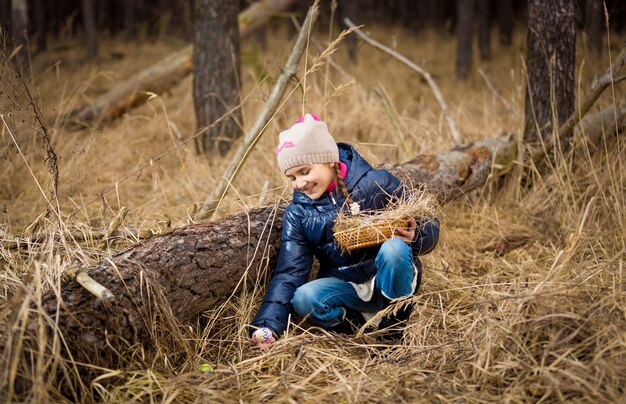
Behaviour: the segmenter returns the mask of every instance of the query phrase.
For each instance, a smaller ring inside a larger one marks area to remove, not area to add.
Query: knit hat
[[[283,173],[293,167],[308,164],[339,162],[339,154],[338,147],[334,139],[328,130],[327,126],[317,115],[311,114],[307,114],[303,117],[298,119],[292,127],[284,131],[279,134],[279,144],[276,150],[276,155],[278,160],[278,164]]]

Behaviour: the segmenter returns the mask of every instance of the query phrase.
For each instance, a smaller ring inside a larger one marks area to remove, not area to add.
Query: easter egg
[[[253,333],[252,338],[255,343],[263,345],[272,343],[276,340],[275,339],[271,330],[268,328],[263,327],[258,329]]]

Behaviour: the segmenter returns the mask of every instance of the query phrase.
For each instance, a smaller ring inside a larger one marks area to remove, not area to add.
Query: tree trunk
[[[11,0],[0,0],[0,26],[6,35],[7,32],[10,32],[11,10]]]
[[[339,5],[340,7],[341,17],[340,19],[348,18],[356,24],[360,23],[359,22],[359,7],[358,0],[342,0]],[[349,59],[354,65],[357,60],[357,40],[356,35],[352,33],[345,39],[347,46]]]
[[[551,128],[557,128],[574,112],[575,31],[573,0],[558,0],[552,1],[528,0],[528,26],[526,63],[527,75],[525,107],[524,141],[536,146],[540,140],[550,142]]]
[[[468,77],[472,61],[472,49],[473,27],[475,0],[458,0],[457,9],[457,52],[456,73],[458,79],[465,79]]]
[[[136,0],[123,0],[122,3],[123,21],[125,33],[126,38],[130,40],[134,39],[136,21],[135,20],[135,6]]]
[[[478,0],[477,7],[478,37],[479,51],[481,60],[486,61],[490,59],[491,53],[490,35],[491,29],[490,2],[489,0]]]
[[[110,9],[108,1],[96,0],[95,7],[97,11],[95,14],[96,16],[96,20],[97,32],[101,34],[114,32],[112,27]]]
[[[194,40],[193,56],[194,74],[193,86],[194,90],[194,104],[198,130],[207,129],[204,133],[196,138],[196,148],[198,152],[214,156],[226,154],[234,141],[242,135],[242,118],[239,93],[240,65],[239,32],[237,22],[238,3],[231,0],[196,0],[195,5]],[[220,122],[215,122],[225,114],[228,115]]]
[[[36,0],[34,3],[34,13],[36,29],[37,45],[37,51],[40,53],[46,51],[47,47],[47,34],[46,5],[46,0]]]
[[[427,24],[434,28],[436,30],[440,32],[443,30],[445,24],[446,16],[446,5],[444,1],[440,0],[426,0],[425,5],[428,17],[427,18]]]
[[[596,57],[602,54],[604,9],[602,0],[585,0],[585,12],[584,16],[586,39],[586,49]]]
[[[103,94],[95,98],[88,104],[77,107],[65,118],[66,122],[82,125],[91,122],[101,123],[101,122],[113,120],[132,108],[145,102],[150,97],[147,93],[152,92],[158,94],[170,88],[191,72],[193,48],[190,44],[174,54],[170,55],[158,63],[140,72]],[[285,10],[295,0],[260,0],[249,7],[240,14],[238,20],[241,39],[244,38],[269,21],[274,14]]]
[[[496,9],[498,22],[499,32],[499,40],[501,45],[507,47],[511,46],[512,42],[512,38],[514,21],[514,15],[513,0],[496,0]]]
[[[40,303],[32,303],[32,312],[43,314],[47,325],[54,324],[63,341],[62,357],[68,358],[71,353],[74,362],[121,370],[126,360],[125,353],[129,347],[142,346],[151,353],[151,342],[156,333],[176,333],[180,323],[193,324],[202,312],[214,308],[245,289],[252,288],[268,274],[267,269],[273,267],[280,242],[284,205],[261,207],[216,221],[184,227],[142,242],[100,263],[85,269],[87,274],[110,290],[116,299],[104,303],[73,280],[62,281],[60,291],[45,292]],[[484,185],[488,178],[505,173],[513,166],[517,157],[517,140],[512,134],[476,142],[434,155],[422,155],[404,164],[383,166],[408,184],[424,184],[444,201]],[[27,375],[34,371],[30,352],[38,352],[41,341],[36,340],[37,318],[42,319],[36,314],[23,323],[16,322],[4,340],[5,351],[3,367],[15,360],[22,367],[19,371]],[[614,133],[606,133],[605,128],[619,129],[598,121],[597,115],[613,124],[617,118],[620,128],[626,124],[626,107],[617,112],[607,111],[585,118],[581,124],[585,128],[582,132],[597,142]],[[83,367],[80,376],[89,383],[98,372],[97,368]],[[58,372],[62,384],[76,386],[75,374]],[[24,344],[22,351],[12,351],[11,341],[19,337]],[[6,373],[0,383],[8,383]],[[25,339],[18,336],[25,332]]]
[[[92,60],[97,58],[98,54],[98,47],[96,27],[94,11],[94,0],[82,0],[83,24],[86,43],[86,47],[87,55]]]
[[[399,0],[398,5],[398,18],[397,20],[401,23],[403,27],[408,28],[414,23],[413,14],[412,16],[413,6],[414,1],[404,0]],[[351,20],[354,21],[356,20]]]
[[[27,35],[28,23],[28,15],[27,0],[12,0],[11,5],[11,29],[14,42],[15,48],[20,48],[16,55],[16,65],[20,68],[29,70],[28,41]]]
[[[184,30],[184,36],[186,41],[191,43],[193,40],[193,20],[192,16],[193,4],[193,0],[183,0],[182,3],[183,22]]]

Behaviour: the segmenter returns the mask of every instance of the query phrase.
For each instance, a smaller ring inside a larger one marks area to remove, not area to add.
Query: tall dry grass
[[[5,396],[14,401],[200,402],[275,401],[559,401],[622,401],[626,387],[626,283],[624,276],[626,212],[625,141],[619,137],[604,140],[599,148],[579,147],[574,156],[560,156],[541,172],[521,162],[517,170],[532,174],[532,184],[522,183],[516,173],[442,207],[442,239],[434,252],[424,258],[424,280],[402,342],[380,342],[375,331],[347,337],[292,323],[289,334],[267,352],[250,346],[245,330],[264,292],[263,284],[204,314],[196,326],[154,323],[155,351],[130,350],[125,368],[107,370],[89,385],[75,385],[72,393],[63,395],[50,376],[57,369],[78,373],[80,366],[59,355],[61,342],[42,328],[30,354],[37,366],[27,371],[33,388],[21,393],[9,383],[2,386]],[[59,48],[34,58],[35,80],[26,80],[47,122],[59,161],[58,215],[45,212],[57,204],[51,200],[49,168],[36,119],[21,80],[3,57],[0,102],[8,124],[2,127],[0,210],[3,234],[0,255],[1,333],[24,329],[30,301],[38,302],[43,292],[60,288],[66,269],[75,258],[88,265],[112,254],[99,249],[97,231],[105,229],[122,206],[129,208],[116,249],[133,242],[137,229],[165,230],[190,223],[189,205],[202,202],[217,181],[229,158],[208,160],[193,154],[194,121],[190,79],[106,127],[77,131],[62,129],[60,115],[178,47],[172,42],[126,44],[115,40],[102,43],[103,57],[98,64],[83,62],[82,50]],[[373,163],[405,161],[415,155],[449,149],[453,144],[436,101],[421,78],[388,57],[361,45],[358,65],[350,65],[342,49],[333,58],[352,78],[332,68],[307,76],[305,110],[321,113],[338,140],[350,142]],[[434,75],[466,142],[490,136],[505,130],[520,133],[523,120],[523,33],[518,33],[513,48],[495,50],[492,62],[479,63],[505,101],[491,92],[477,72],[466,83],[454,80],[454,39],[428,32],[416,36],[398,27],[369,27],[373,36],[391,45]],[[298,88],[280,110],[233,184],[220,213],[225,214],[257,206],[262,193],[267,202],[289,195],[288,184],[276,168],[273,151],[277,133],[302,114],[302,90]],[[244,43],[242,77],[244,122],[252,123],[290,49],[285,29],[272,29],[265,52],[256,43]],[[399,115],[407,147],[399,147],[399,135],[373,90],[375,84],[386,91]],[[593,73],[604,69],[609,61],[579,59],[579,95],[589,88]],[[4,371],[2,382],[15,380],[23,370],[14,360]],[[624,100],[624,88],[616,88],[599,102],[608,104]],[[312,43],[308,53],[310,66],[317,52]]]

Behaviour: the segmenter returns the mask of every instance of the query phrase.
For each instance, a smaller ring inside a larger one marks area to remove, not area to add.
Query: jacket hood
[[[348,192],[351,192],[355,186],[364,175],[373,168],[353,147],[345,143],[338,142],[340,160],[348,167],[347,174],[344,180]],[[314,200],[305,194],[299,191],[294,189],[293,196],[293,202],[300,204],[317,205],[324,205],[329,203],[327,198],[323,196],[316,200]]]

